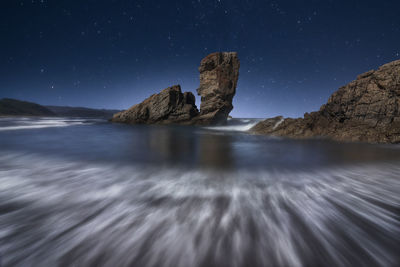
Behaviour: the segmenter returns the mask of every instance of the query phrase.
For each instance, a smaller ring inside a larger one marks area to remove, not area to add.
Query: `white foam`
[[[0,131],[10,131],[17,130],[36,129],[49,128],[58,127],[63,127],[79,125],[88,124],[92,124],[86,122],[82,119],[56,119],[52,118],[50,119],[44,118],[31,120],[22,118],[15,121],[18,125],[4,126],[0,126]]]
[[[205,127],[203,127],[210,130],[223,131],[231,131],[244,132],[249,130],[262,120],[262,119],[230,119],[232,120],[228,120],[228,125],[221,126],[217,126]],[[232,122],[235,120],[236,122],[237,123]]]
[[[196,170],[139,168],[131,165],[123,167],[109,163],[86,163],[4,151],[0,151],[0,185],[0,204],[13,211],[1,214],[0,249],[3,253],[4,264],[48,266],[61,265],[63,260],[71,260],[64,265],[89,265],[96,259],[102,259],[103,266],[134,266],[137,260],[141,260],[141,266],[200,266],[208,259],[212,260],[209,266],[247,266],[245,260],[251,258],[261,266],[305,266],[314,265],[312,259],[319,257],[329,266],[346,266],[351,259],[357,266],[394,266],[397,258],[394,247],[390,250],[382,240],[396,241],[399,233],[397,209],[400,202],[399,166],[387,164],[297,172],[253,171],[248,170],[227,172],[219,172]],[[348,252],[349,248],[363,253],[356,255]],[[369,231],[372,225],[376,231]],[[104,251],[110,252],[104,258]]]
[[[275,130],[284,120],[284,118],[282,118],[274,125],[273,130]]]

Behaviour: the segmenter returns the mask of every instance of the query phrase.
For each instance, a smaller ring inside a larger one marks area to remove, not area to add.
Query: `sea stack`
[[[351,82],[332,94],[327,103],[321,107],[319,111],[305,114],[303,118],[293,119],[289,118],[285,119],[276,118],[268,119],[257,124],[250,131],[257,134],[263,134],[296,138],[325,137],[341,141],[355,141],[375,143],[400,143],[400,59],[382,66],[377,70],[372,70],[358,76],[356,80]]]
[[[239,61],[236,52],[218,52],[209,55],[202,60],[199,68],[200,76],[200,86],[197,90],[198,95],[201,96],[200,114],[195,119],[198,124],[222,124],[226,123],[229,114],[233,108],[232,102],[235,94],[239,73],[240,62]]]
[[[240,64],[236,52],[218,52],[209,55],[202,60],[199,68],[200,76],[200,87],[196,90],[201,97],[200,113],[195,104],[195,96],[190,92],[182,93],[180,85],[175,85],[165,89],[159,93],[151,96],[139,104],[135,105],[129,109],[118,113],[114,115],[111,121],[116,122],[132,124],[173,124],[196,125],[213,125],[226,123],[229,113],[233,108],[232,101],[236,91]]]

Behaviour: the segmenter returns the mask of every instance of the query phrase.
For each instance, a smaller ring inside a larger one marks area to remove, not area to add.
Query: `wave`
[[[100,120],[95,120],[67,118],[42,118],[38,119],[38,118],[33,119],[29,118],[5,118],[7,119],[2,118],[0,126],[0,131],[24,130],[27,129],[40,129],[44,128],[63,127],[81,125],[85,125],[92,124]]]
[[[85,163],[12,152],[1,152],[0,157],[0,248],[5,266],[24,265],[53,266],[60,265],[95,266],[304,266],[378,266],[395,266],[400,260],[396,248],[400,241],[400,185],[398,165],[382,164],[297,172],[289,171],[230,171],[222,172],[193,169],[164,168],[159,169],[98,163]]]
[[[281,124],[282,124],[282,123],[284,120],[284,118],[282,118],[278,121],[277,122],[273,127],[273,131],[274,130]]]
[[[263,120],[261,119],[228,119],[227,125],[219,126],[217,126],[203,127],[210,130],[223,131],[231,131],[244,132],[249,130],[259,122]]]

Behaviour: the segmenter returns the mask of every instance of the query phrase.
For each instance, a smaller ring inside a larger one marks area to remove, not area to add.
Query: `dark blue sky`
[[[349,82],[361,73],[400,58],[400,1],[354,1],[311,1],[257,1],[235,0],[157,1],[35,0],[23,1],[9,0],[0,2],[0,98],[8,97],[32,101],[42,104],[81,106],[101,108],[127,108],[162,89],[174,84],[181,84],[184,91],[194,91],[198,86],[198,68],[200,60],[209,53],[217,51],[238,51],[241,62],[240,76],[232,115],[241,117],[300,116],[305,112],[318,109],[337,88]]]

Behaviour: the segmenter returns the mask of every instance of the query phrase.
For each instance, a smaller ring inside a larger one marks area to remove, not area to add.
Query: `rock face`
[[[294,119],[288,118],[284,120],[280,117],[265,120],[253,127],[250,131],[254,133],[297,138],[306,138],[318,136],[330,138],[341,141],[356,141],[378,143],[400,143],[400,59],[382,66],[377,70],[372,70],[358,76],[356,80],[341,88],[331,95],[327,103],[321,107],[319,111],[305,114],[304,118]]]
[[[233,109],[232,101],[235,94],[239,73],[240,62],[239,61],[236,52],[218,52],[209,55],[202,60],[199,68],[200,76],[200,86],[197,90],[198,95],[201,96],[200,114],[196,121],[200,124],[221,124],[225,123],[231,110]]]
[[[129,109],[118,113],[113,116],[112,121],[133,124],[160,124],[183,123],[187,123],[194,117],[198,115],[198,111],[195,102],[195,98],[193,94],[189,92],[182,93],[180,85],[175,85],[161,91],[159,94],[154,94],[139,104],[135,105]]]
[[[201,98],[200,114],[195,104],[195,97],[191,92],[186,92],[182,94],[180,86],[176,85],[163,90],[158,94],[152,95],[141,103],[136,105],[125,111],[120,112],[114,115],[111,121],[132,124],[189,124],[210,125],[226,123],[229,113],[233,108],[232,101],[235,94],[240,64],[236,52],[217,52],[209,55],[202,60],[199,68],[200,74],[200,86],[197,91]]]

